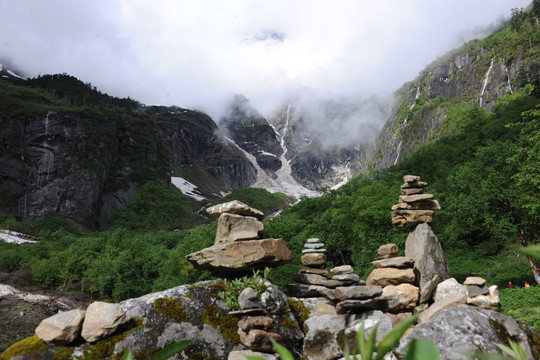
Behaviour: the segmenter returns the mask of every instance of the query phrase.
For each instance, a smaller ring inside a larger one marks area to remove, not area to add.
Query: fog
[[[527,6],[529,0],[468,0],[444,1],[422,0],[335,1],[313,0],[274,0],[270,1],[220,0],[88,0],[5,0],[0,3],[0,58],[7,58],[28,77],[51,73],[67,73],[93,85],[102,91],[118,97],[130,97],[146,104],[175,105],[202,110],[208,113],[217,121],[233,93],[244,94],[254,107],[265,116],[269,116],[299,89],[313,89],[321,98],[330,99],[337,98],[363,102],[375,96],[385,98],[404,83],[413,79],[429,63],[467,40],[484,36],[489,29],[509,16],[511,8]],[[346,126],[373,126],[361,123],[371,118],[370,108],[358,111],[346,120]]]

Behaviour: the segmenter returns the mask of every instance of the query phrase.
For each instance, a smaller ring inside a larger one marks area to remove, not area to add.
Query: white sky
[[[286,94],[304,86],[337,95],[359,94],[385,94],[393,92],[405,82],[412,80],[429,63],[447,51],[480,34],[485,27],[509,15],[511,8],[526,6],[531,0],[285,0],[0,0],[0,56],[10,59],[29,76],[50,73],[68,73],[114,96],[131,97],[146,104],[176,105],[200,109],[207,112],[216,119],[224,102],[234,93],[244,94],[264,114],[278,104]],[[282,40],[255,41],[272,31],[282,35]]]

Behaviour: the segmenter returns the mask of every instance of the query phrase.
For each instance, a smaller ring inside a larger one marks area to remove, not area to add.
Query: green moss
[[[214,284],[208,285],[206,289],[205,294],[208,297],[216,297],[218,293],[225,291],[226,289],[225,285],[221,281]]]
[[[304,326],[305,321],[309,318],[310,314],[310,310],[300,301],[295,299],[288,299],[288,302],[289,306],[293,313],[301,328],[305,327]]]
[[[154,346],[147,350],[148,351],[140,350],[138,351],[133,354],[133,358],[137,360],[151,359],[152,358],[158,353],[162,350],[162,348]]]
[[[41,358],[42,353],[47,347],[46,343],[34,335],[34,336],[24,339],[14,344],[0,354],[0,360],[5,360],[13,358],[19,356],[32,354],[31,360],[35,359],[37,360]]]
[[[73,348],[68,347],[64,346],[60,346],[56,348],[56,351],[52,358],[52,360],[72,359],[73,349]]]
[[[238,318],[231,316],[224,316],[218,309],[216,305],[209,305],[203,312],[201,316],[204,323],[208,324],[217,329],[218,329],[223,337],[224,338],[231,341],[233,346],[240,343],[240,339],[238,333]]]
[[[284,315],[282,323],[280,325],[283,327],[291,329],[297,329],[298,327],[297,323],[296,323],[286,315]]]
[[[110,357],[114,359],[116,358],[120,359],[123,355],[123,351],[118,354],[114,354],[115,345],[119,342],[123,341],[128,334],[134,330],[138,328],[142,327],[142,319],[129,319],[131,320],[119,329],[119,333],[115,335],[102,339],[93,344],[89,345],[84,351],[83,359],[97,360],[104,359]]]
[[[195,297],[194,296],[193,294],[184,294],[183,297],[184,297],[191,300]]]
[[[178,323],[186,322],[189,315],[187,309],[183,306],[176,300],[168,298],[159,298],[154,301],[154,306],[155,310],[163,316],[172,319]]]

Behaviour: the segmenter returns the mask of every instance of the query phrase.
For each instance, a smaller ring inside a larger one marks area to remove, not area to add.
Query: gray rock
[[[260,211],[249,206],[237,200],[234,200],[229,202],[220,204],[207,208],[206,212],[214,217],[218,218],[224,213],[235,214],[243,216],[255,217],[259,220],[262,220],[264,218],[264,214]]]
[[[303,248],[302,253],[325,253],[326,251],[327,250],[323,248],[321,249],[304,249]]]
[[[330,290],[323,286],[317,285],[313,285],[294,283],[292,284],[287,284],[286,286],[288,295],[293,297],[304,298],[317,297],[324,296],[322,291]]]
[[[440,282],[439,276],[438,275],[434,275],[431,279],[424,283],[424,287],[420,290],[420,297],[419,302],[420,304],[427,303],[432,297],[433,293]]]
[[[473,285],[481,287],[485,285],[486,284],[486,280],[480,277],[467,277],[463,283],[463,285],[467,285],[468,286]]]
[[[337,287],[334,292],[335,297],[340,301],[347,300],[360,300],[372,298],[376,297],[381,295],[383,290],[381,286],[351,286],[347,287]]]
[[[448,279],[450,274],[446,260],[440,243],[428,224],[420,224],[408,235],[405,246],[405,256],[412,258],[415,262],[414,269],[417,274],[417,278],[415,284],[422,290],[431,279],[436,275],[442,280]]]
[[[540,349],[532,338],[533,329],[526,326],[522,327],[513,319],[494,311],[482,309],[467,305],[461,305],[444,310],[430,320],[418,325],[400,341],[399,346],[393,351],[398,359],[403,359],[407,350],[409,342],[414,338],[427,339],[435,343],[440,353],[442,359],[470,360],[466,354],[481,351],[502,355],[501,350],[494,344],[501,343],[506,343],[509,336],[516,341],[524,348],[528,359],[534,359],[533,354]],[[529,345],[529,338],[534,345]]]
[[[388,303],[385,299],[377,298],[370,298],[372,299],[360,300],[345,300],[340,302],[336,305],[336,309],[339,314],[346,314],[359,313],[370,310],[382,310],[386,309]]]
[[[320,241],[320,239],[316,238],[311,238],[307,240],[307,243],[319,243]]]
[[[359,276],[358,275],[353,273],[354,274],[349,274],[335,275],[331,278],[335,280],[341,281],[346,285],[351,285],[356,284],[361,280]]]
[[[306,243],[305,245],[304,243],[304,248],[309,249],[320,249],[324,247],[324,244],[322,243]]]
[[[246,356],[258,357],[263,359],[266,360],[278,360],[278,356],[274,354],[259,352],[248,350],[234,350],[236,351],[231,351],[228,356],[227,360],[246,360]]]
[[[484,287],[481,287],[473,285],[474,286],[469,286],[467,289],[468,296],[472,298],[473,297],[481,295],[487,295],[489,294],[489,290],[488,287],[482,286]]]
[[[359,331],[363,323],[364,329],[364,334],[366,341],[375,327],[377,325],[376,342],[377,346],[383,338],[392,330],[392,321],[390,317],[379,310],[375,310],[373,311],[367,311],[362,314],[354,314],[350,316],[347,327],[345,331],[345,334],[350,336],[355,334]],[[356,347],[354,343],[356,340],[356,336],[354,336],[354,342],[348,346],[351,348]]]
[[[238,303],[240,310],[257,309],[262,309],[263,307],[262,303],[260,301],[252,300],[247,300],[243,299],[245,300],[238,300]]]
[[[354,273],[354,270],[352,266],[350,265],[341,265],[343,266],[338,266],[331,269],[330,272],[330,273],[334,275],[338,275],[349,274]]]
[[[222,213],[219,218],[214,245],[233,242],[235,241],[250,240],[256,240],[261,237],[264,229],[263,224],[255,217],[236,215],[237,214]]]
[[[308,331],[307,332],[304,341],[303,353],[306,358],[311,360],[335,359],[343,355],[343,351],[338,342],[338,335],[345,327],[346,321],[343,315],[329,315],[323,315],[310,317],[304,324]]]
[[[401,257],[395,256],[397,257],[393,257],[386,259],[376,260],[372,262],[372,266],[373,265],[378,268],[392,267],[399,268],[412,268],[414,265],[414,260],[408,257]]]
[[[380,246],[377,252],[379,256],[386,256],[388,255],[393,256],[397,256],[399,249],[397,245],[393,244],[389,243],[391,244],[387,244]]]
[[[322,276],[313,274],[291,274],[294,281],[304,284],[313,285],[318,285],[330,288],[334,288],[343,285],[343,282],[331,279],[326,278]]]
[[[257,300],[258,298],[258,296],[253,288],[249,287],[246,288],[241,291],[241,292],[238,297],[238,301],[251,300]]]
[[[49,343],[60,344],[70,344],[79,337],[82,325],[85,315],[85,310],[76,309],[70,311],[62,312],[45,319],[39,324],[35,331],[36,335],[42,340]]]

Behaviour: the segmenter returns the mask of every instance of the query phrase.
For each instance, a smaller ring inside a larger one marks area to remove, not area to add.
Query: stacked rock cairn
[[[434,200],[433,194],[424,194],[424,188],[428,183],[421,181],[420,176],[410,175],[404,175],[405,184],[401,185],[401,195],[399,198],[399,203],[392,207],[392,223],[399,227],[404,227],[408,228],[413,227],[420,223],[432,223],[435,210],[441,209],[437,200]]]

